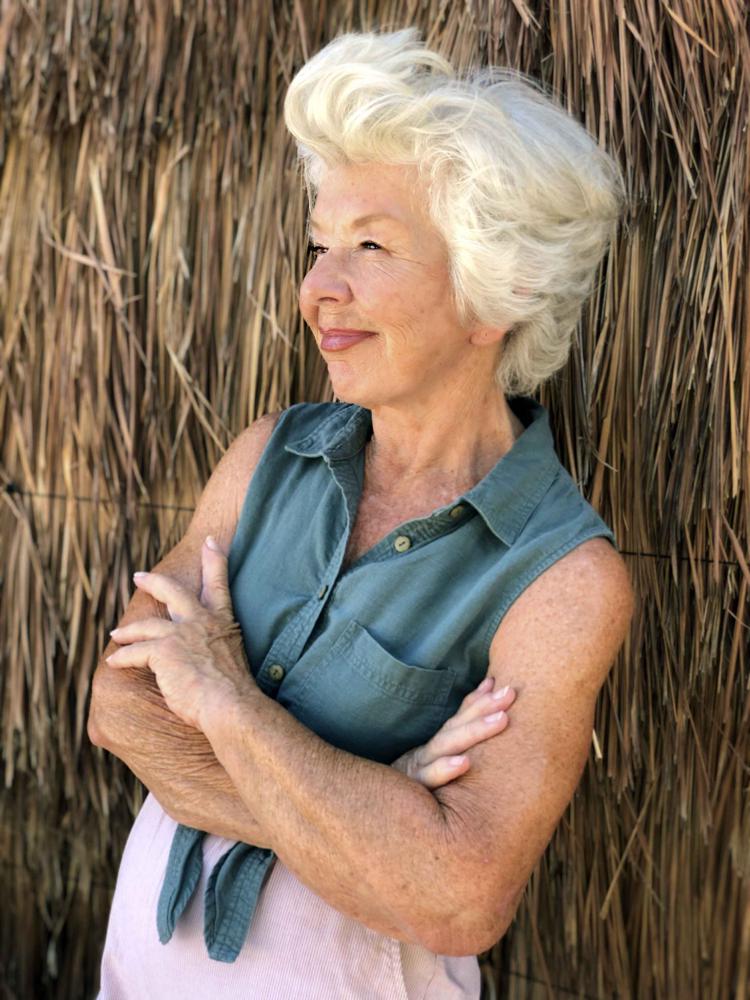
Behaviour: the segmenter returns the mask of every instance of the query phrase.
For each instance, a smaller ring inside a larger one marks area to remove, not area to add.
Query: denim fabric
[[[357,755],[386,764],[431,737],[487,673],[490,643],[504,615],[521,592],[551,564],[588,538],[603,536],[616,546],[614,534],[583,497],[555,454],[547,410],[528,396],[508,400],[526,429],[482,481],[451,503],[398,526],[345,570],[342,564],[363,483],[365,444],[372,431],[371,411],[349,403],[296,404],[283,412],[252,477],[229,554],[230,591],[252,671],[259,687],[328,743]],[[275,859],[274,852],[239,843],[226,854],[206,891],[205,939],[210,957],[232,962],[242,946],[268,869]],[[166,943],[197,882],[194,858],[203,833],[181,826],[175,835],[159,905],[159,939]]]

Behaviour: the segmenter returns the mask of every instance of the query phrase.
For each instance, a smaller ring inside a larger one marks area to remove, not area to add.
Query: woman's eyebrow
[[[394,222],[403,227],[403,222],[395,216],[385,213],[372,213],[355,218],[349,225],[349,229],[355,229],[375,221],[383,219]],[[310,216],[308,223],[308,229],[313,228],[321,231],[325,231],[325,227],[317,220]]]

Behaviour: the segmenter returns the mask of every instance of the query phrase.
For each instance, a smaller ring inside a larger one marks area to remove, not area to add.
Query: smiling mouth
[[[344,350],[354,345],[375,335],[372,331],[354,330],[321,329],[320,349],[323,351],[337,351]]]

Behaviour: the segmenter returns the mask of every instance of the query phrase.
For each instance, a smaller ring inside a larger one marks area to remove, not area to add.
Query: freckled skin
[[[301,312],[320,344],[319,326],[373,330],[377,335],[343,352],[324,352],[336,396],[372,408],[421,398],[428,401],[437,390],[455,400],[471,387],[490,382],[498,350],[477,351],[471,339],[477,330],[461,326],[453,304],[448,265],[448,249],[427,215],[424,193],[415,168],[366,164],[330,168],[323,176],[312,215],[311,234],[314,243],[324,248],[301,284],[299,300]],[[355,228],[350,224],[360,216],[377,212],[390,214],[394,219],[379,219]]]

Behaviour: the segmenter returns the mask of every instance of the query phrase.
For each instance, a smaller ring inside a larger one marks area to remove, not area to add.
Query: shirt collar
[[[459,498],[475,508],[493,533],[510,547],[549,488],[560,466],[554,447],[548,412],[540,403],[528,396],[516,396],[507,401],[524,426],[524,431],[484,478]],[[370,411],[355,404],[344,404],[334,408],[312,431],[287,443],[286,450],[303,457],[319,457],[329,461],[348,461],[361,451],[370,435],[372,424]]]

